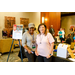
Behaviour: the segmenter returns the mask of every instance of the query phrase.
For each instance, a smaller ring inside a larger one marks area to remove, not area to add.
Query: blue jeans
[[[52,57],[48,58],[48,59],[45,57],[39,55],[38,57],[37,55],[38,62],[51,62],[52,61]]]

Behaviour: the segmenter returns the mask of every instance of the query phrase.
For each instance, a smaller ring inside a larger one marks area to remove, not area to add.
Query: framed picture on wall
[[[13,28],[13,24],[15,24],[15,17],[11,17],[5,16],[5,28]]]
[[[15,17],[13,17],[5,16],[5,26],[7,33],[7,37],[10,37],[10,34],[13,28],[13,26],[15,23]]]
[[[24,27],[27,28],[29,23],[29,18],[20,18],[20,24],[23,24]]]

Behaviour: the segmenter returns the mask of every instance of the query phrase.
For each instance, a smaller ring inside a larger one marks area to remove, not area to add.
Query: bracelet
[[[51,57],[51,54],[50,55]]]

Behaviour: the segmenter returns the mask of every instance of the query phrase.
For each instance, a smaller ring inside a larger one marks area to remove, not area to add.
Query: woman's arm
[[[25,45],[24,47],[28,52],[29,54],[32,53],[30,49]]]
[[[22,37],[22,46],[27,50],[29,54],[32,53],[31,51],[27,46],[26,42],[27,42],[26,36],[25,32]]]
[[[37,49],[38,45],[37,46],[36,44],[36,48],[35,53],[37,57],[38,55]]]
[[[54,45],[54,41],[52,44],[51,42],[51,46],[50,53],[48,54],[52,54]],[[46,57],[47,59],[51,57],[51,55],[49,55]]]
[[[54,45],[54,41],[52,44],[51,42],[51,47],[50,54],[52,54]]]
[[[50,46],[50,50],[49,55],[48,54],[46,58],[50,58],[52,56],[50,54],[52,54],[54,45],[55,40],[54,39],[52,35],[50,34],[48,34],[48,39]]]

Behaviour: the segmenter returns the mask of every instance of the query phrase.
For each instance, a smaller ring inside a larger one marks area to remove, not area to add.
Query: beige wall
[[[35,24],[36,28],[38,28],[38,26],[40,23],[40,12],[30,12],[30,22]]]
[[[5,18],[3,17],[8,16],[15,17],[16,19],[16,24],[20,24],[20,18],[29,18],[29,22],[33,22],[36,26],[37,27],[40,22],[40,12],[0,12],[0,40],[2,37],[2,30],[5,26],[4,21],[5,23]]]
[[[72,32],[68,29],[70,29],[70,25],[75,25],[75,15],[72,16],[68,16],[64,17],[61,18],[61,27],[64,28],[65,28],[66,35],[67,34],[71,33]]]
[[[4,27],[5,17],[5,16],[9,16],[17,18],[16,19],[16,24],[20,24],[20,20],[21,16],[23,18],[29,18],[29,13],[27,12],[0,12],[0,27],[4,28],[2,27]]]
[[[36,32],[38,33],[38,28],[37,30],[39,23],[40,25],[40,12],[30,12],[30,16],[29,20],[30,18],[30,23],[34,23],[36,28]]]

